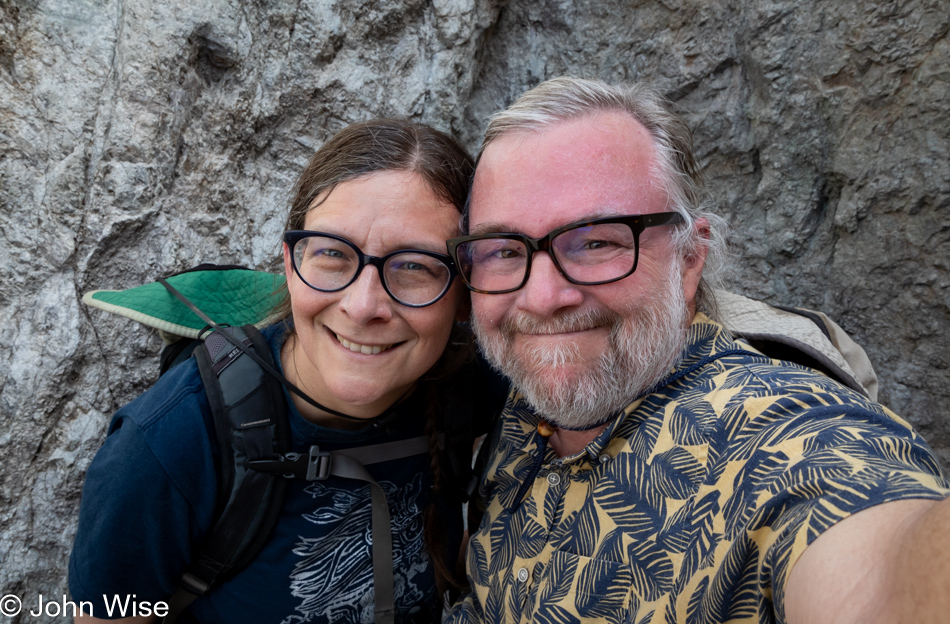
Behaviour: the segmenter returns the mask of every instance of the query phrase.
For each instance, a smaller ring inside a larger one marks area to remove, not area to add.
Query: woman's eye
[[[316,247],[307,250],[307,253],[303,260],[307,265],[316,269],[330,270],[337,271],[341,267],[350,263],[350,258],[345,250],[333,247]]]
[[[432,272],[429,267],[424,264],[419,262],[408,261],[400,264],[398,268],[403,271],[414,272],[423,272],[430,273]]]

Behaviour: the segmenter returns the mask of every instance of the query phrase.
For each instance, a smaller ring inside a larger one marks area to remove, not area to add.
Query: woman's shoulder
[[[190,422],[196,417],[210,412],[200,374],[194,357],[175,366],[159,378],[153,386],[117,411],[109,428],[110,434],[119,427],[131,422],[145,430],[168,425],[169,421],[181,421]]]
[[[214,441],[215,433],[212,411],[196,358],[189,357],[160,376],[154,385],[116,412],[109,427],[110,436],[123,427],[133,427],[141,432],[145,439],[158,450],[170,446],[172,451],[179,450],[184,437]],[[271,358],[277,359],[286,333],[286,326],[280,322],[264,328],[262,333],[271,349]]]
[[[214,442],[214,426],[210,408],[196,363],[192,358],[176,366],[160,377],[152,387],[116,412],[110,424],[106,439],[97,456],[121,462],[133,458],[149,457],[149,461],[142,463],[165,474],[161,477],[177,483],[186,493],[192,489],[189,484],[196,472],[213,474],[217,446]]]
[[[216,497],[215,447],[207,431],[207,404],[197,368],[192,360],[176,365],[143,394],[116,412],[105,441],[87,470],[80,507],[79,522],[70,565],[70,587],[74,596],[87,601],[105,594],[134,594],[152,600],[162,599],[172,592],[191,551],[191,540],[211,527]]]

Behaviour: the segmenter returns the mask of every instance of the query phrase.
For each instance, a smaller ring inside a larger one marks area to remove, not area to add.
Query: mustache
[[[550,318],[540,318],[524,312],[520,312],[509,317],[500,324],[499,332],[508,350],[512,346],[515,334],[540,335],[561,334],[588,330],[600,327],[608,327],[612,335],[621,323],[620,315],[601,310],[588,310],[569,311]],[[580,348],[572,342],[561,342],[557,344],[541,345],[525,345],[522,354],[525,364],[531,367],[562,367],[575,363],[580,357]]]
[[[554,317],[542,318],[523,312],[519,312],[508,317],[501,322],[498,329],[501,335],[509,339],[515,334],[556,334],[583,331],[603,327],[613,328],[622,322],[621,315],[604,310],[593,309],[568,311]]]

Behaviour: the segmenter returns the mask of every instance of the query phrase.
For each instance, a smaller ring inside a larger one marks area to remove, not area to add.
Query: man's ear
[[[687,251],[682,263],[682,278],[685,298],[691,310],[695,310],[695,299],[701,280],[706,257],[709,247],[711,232],[708,220],[704,218],[700,218],[693,223],[694,233],[694,242]]]

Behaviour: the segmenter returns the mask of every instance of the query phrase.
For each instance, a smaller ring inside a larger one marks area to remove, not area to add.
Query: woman
[[[430,453],[367,466],[386,494],[392,524],[395,621],[436,621],[440,615],[442,590],[450,585],[461,542],[461,505],[447,502],[437,446],[439,426],[460,380],[471,385],[470,341],[455,323],[468,315],[463,289],[444,250],[444,241],[455,235],[474,164],[456,140],[426,126],[403,121],[379,120],[350,126],[333,137],[313,156],[296,185],[283,251],[288,293],[284,309],[286,320],[263,331],[287,379],[316,401],[287,393],[294,450],[303,453],[315,443],[325,450],[352,448],[428,435]],[[169,599],[196,547],[212,528],[215,510],[214,446],[210,432],[208,403],[192,359],[164,375],[155,386],[116,414],[107,440],[90,467],[84,489],[78,532],[70,563],[70,588],[74,601],[91,601],[95,617],[105,617],[112,596],[153,603]],[[290,481],[278,523],[267,543],[251,563],[195,601],[180,621],[217,622],[374,622],[370,502],[365,483],[332,476],[324,482]]]

